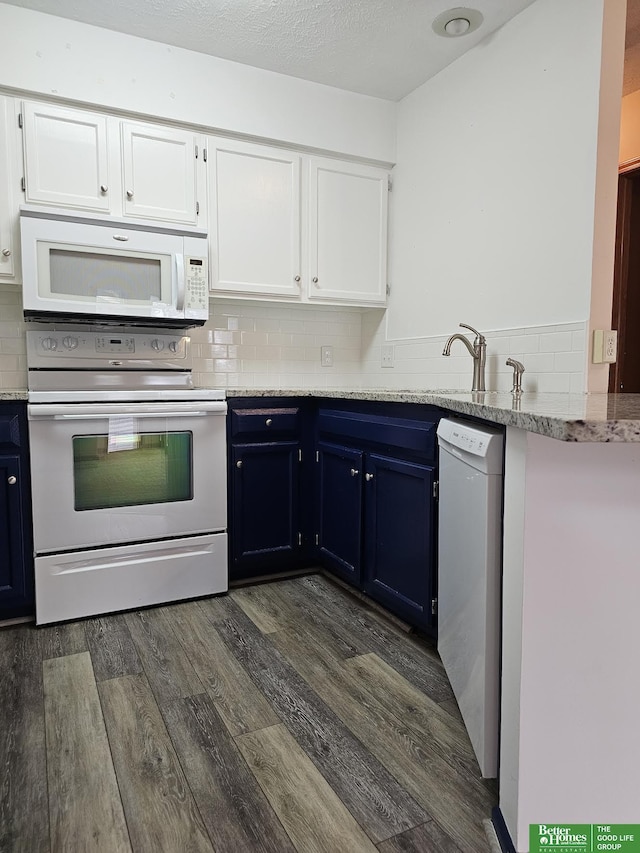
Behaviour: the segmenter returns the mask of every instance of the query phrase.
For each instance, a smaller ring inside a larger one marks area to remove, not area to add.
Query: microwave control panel
[[[208,278],[207,259],[203,257],[185,256],[185,310],[188,312],[208,311]]]

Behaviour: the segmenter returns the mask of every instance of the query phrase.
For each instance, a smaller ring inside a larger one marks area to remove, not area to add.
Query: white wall
[[[538,0],[503,27],[398,104],[397,164],[394,171],[390,241],[390,299],[386,335],[389,340],[421,339],[451,334],[462,320],[488,333],[490,347],[492,332],[587,323],[590,312],[603,15],[603,0],[586,4],[579,0]],[[583,352],[579,370],[585,374],[587,352]]]
[[[264,137],[389,162],[395,159],[395,103],[365,96],[80,23],[0,3],[0,31],[3,35],[0,56],[0,87],[57,97],[229,131]]]
[[[508,430],[505,473],[504,597],[501,768],[500,804],[517,851],[528,851],[529,823],[602,823],[631,823],[637,820],[640,789],[637,771],[640,742],[637,709],[640,703],[640,680],[637,676],[637,650],[640,643],[640,574],[637,569],[637,521],[640,511],[640,444],[567,443],[512,429]]]

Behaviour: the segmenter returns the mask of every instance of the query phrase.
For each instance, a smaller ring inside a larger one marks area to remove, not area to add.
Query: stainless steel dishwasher
[[[499,430],[451,419],[442,419],[438,427],[439,473],[438,650],[449,678],[481,769],[483,777],[491,778],[497,776],[498,758],[499,716],[500,588],[501,575],[503,436]]]

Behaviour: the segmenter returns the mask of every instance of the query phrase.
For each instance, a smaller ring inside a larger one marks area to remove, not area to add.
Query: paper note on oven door
[[[109,417],[109,429],[107,450],[109,453],[119,451],[137,449],[139,439],[135,422],[135,418],[131,416],[120,415]]]

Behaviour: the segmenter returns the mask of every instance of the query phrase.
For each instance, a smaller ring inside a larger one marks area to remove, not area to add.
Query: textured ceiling
[[[484,23],[476,32],[458,39],[437,37],[431,27],[433,19],[457,3],[444,0],[6,0],[12,4],[189,49],[273,71],[361,93],[394,100],[402,98],[534,1],[530,0],[474,0],[468,4],[483,13]]]

